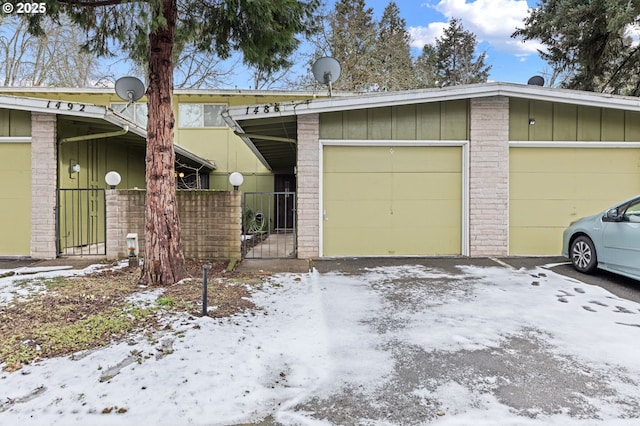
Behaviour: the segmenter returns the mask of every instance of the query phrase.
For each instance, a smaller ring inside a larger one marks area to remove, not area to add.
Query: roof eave
[[[640,111],[640,99],[633,97],[536,86],[511,83],[482,83],[484,84],[465,85],[434,89],[424,89],[412,91],[394,92],[368,94],[357,97],[311,99],[304,101],[296,101],[278,104],[278,112],[271,108],[268,113],[264,113],[264,108],[257,114],[249,114],[246,106],[232,107],[228,108],[228,115],[230,119],[237,121],[286,116],[392,106],[434,102],[495,96],[503,96],[601,107]]]

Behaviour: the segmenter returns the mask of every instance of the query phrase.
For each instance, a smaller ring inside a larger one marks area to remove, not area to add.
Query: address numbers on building
[[[86,105],[72,102],[54,101],[49,100],[46,106],[47,108],[58,109],[58,110],[63,109],[70,111],[74,110],[81,112],[85,110]]]
[[[255,115],[262,113],[267,114],[273,112],[277,113],[281,111],[281,105],[278,103],[272,103],[274,104],[269,104],[254,106],[246,106],[246,115],[254,114]]]

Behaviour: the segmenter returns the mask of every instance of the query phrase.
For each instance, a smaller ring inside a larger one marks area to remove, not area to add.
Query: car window
[[[627,208],[623,217],[625,221],[640,223],[640,201],[638,201],[633,204],[632,204]]]

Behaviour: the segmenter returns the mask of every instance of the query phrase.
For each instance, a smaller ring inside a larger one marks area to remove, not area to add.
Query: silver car
[[[562,255],[569,258],[576,270],[585,273],[591,273],[597,268],[640,280],[640,196],[636,196],[617,205],[601,213],[580,219],[570,225],[563,233],[563,240]]]

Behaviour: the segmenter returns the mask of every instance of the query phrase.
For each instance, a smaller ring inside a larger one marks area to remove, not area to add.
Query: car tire
[[[573,265],[576,270],[583,273],[591,273],[597,268],[597,254],[593,243],[591,239],[583,235],[577,237],[572,241],[569,254],[570,254],[570,258]]]

